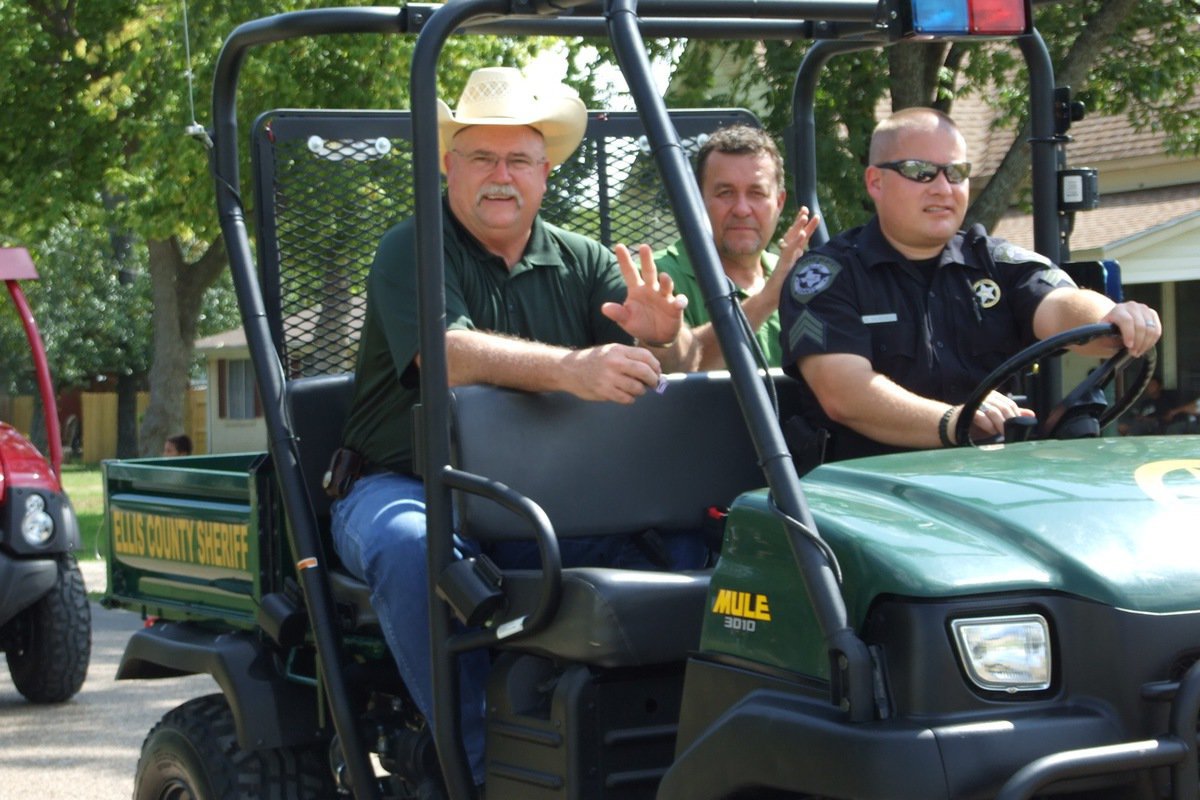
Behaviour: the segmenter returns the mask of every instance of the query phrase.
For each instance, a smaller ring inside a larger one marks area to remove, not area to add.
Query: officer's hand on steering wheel
[[[1144,304],[1134,301],[1128,301],[1115,305],[1100,321],[1116,325],[1118,330],[1118,338],[1113,348],[1123,345],[1133,357],[1141,357],[1154,346],[1161,336],[1162,330],[1159,316],[1155,310]]]
[[[1090,373],[1027,432],[1024,438],[1054,438],[1058,436],[1098,435],[1100,430],[1129,410],[1145,388],[1156,366],[1156,352],[1153,347],[1145,351],[1139,360],[1123,347]],[[1040,360],[1062,356],[1071,346],[1084,345],[1103,337],[1122,336],[1120,326],[1115,323],[1097,323],[1068,330],[1034,343],[1008,359],[983,379],[963,405],[955,423],[953,441],[958,446],[984,443],[972,435],[977,422],[994,428],[998,420],[1003,432],[1003,419],[1026,415],[984,412],[988,422],[980,421],[979,413],[985,405],[1006,408],[1011,401],[995,391],[1013,377],[1024,373]],[[1132,360],[1141,364],[1117,398],[1107,401],[1102,391]],[[1080,410],[1090,419],[1081,424]],[[1144,331],[1147,319],[1143,318],[1140,326]]]
[[[1008,395],[992,390],[978,406],[971,423],[971,441],[978,442],[991,440],[1004,434],[1006,420],[1020,416],[1034,417],[1034,411],[1021,407]]]

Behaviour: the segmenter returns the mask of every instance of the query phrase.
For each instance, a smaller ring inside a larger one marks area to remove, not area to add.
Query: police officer
[[[1099,321],[1117,324],[1122,342],[1135,357],[1149,350],[1161,335],[1157,312],[1137,302],[1116,304],[1101,294],[1077,288],[1071,279],[1043,256],[985,234],[981,227],[960,231],[968,203],[970,166],[964,139],[951,118],[935,109],[910,107],[881,122],[873,133],[864,181],[877,213],[866,225],[844,232],[798,261],[789,276],[780,307],[785,372],[804,381],[803,429],[829,435],[825,461],[904,450],[952,446],[962,402],[984,376],[1023,346],[1074,327]],[[1033,414],[1002,393],[991,392],[971,422],[972,438],[1002,435],[1005,419]],[[1078,352],[1102,357],[1119,347],[1113,337],[1094,341]]]

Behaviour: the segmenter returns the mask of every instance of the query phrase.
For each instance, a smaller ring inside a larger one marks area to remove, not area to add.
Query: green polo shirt
[[[683,317],[690,327],[695,328],[710,321],[710,315],[703,299],[695,272],[680,239],[666,249],[655,253],[655,262],[659,271],[669,274],[675,283],[675,291],[688,297],[688,305]],[[782,350],[780,338],[780,319],[777,309],[765,320],[756,333],[756,337],[765,355],[769,366],[778,367],[782,365]],[[779,257],[765,251],[762,255],[763,275],[770,276]],[[748,295],[739,289],[738,294],[743,301]]]
[[[447,328],[489,331],[571,348],[582,348],[608,342],[632,343],[632,338],[599,311],[604,301],[624,302],[627,289],[614,255],[598,242],[563,230],[535,217],[529,243],[520,261],[509,270],[501,258],[490,253],[457,222],[445,204],[444,238]],[[411,409],[419,400],[419,371],[413,363],[418,347],[418,308],[415,261],[416,237],[412,218],[392,227],[382,239],[368,277],[366,311],[357,354],[355,396],[343,435],[344,444],[362,454],[370,464],[411,474],[413,453]]]

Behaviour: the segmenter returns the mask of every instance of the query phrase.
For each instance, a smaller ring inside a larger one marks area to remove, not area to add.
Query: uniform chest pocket
[[[966,340],[966,351],[972,354],[974,361],[991,369],[1022,349],[1021,337],[1010,320],[986,315],[979,325],[967,326],[964,331]]]
[[[898,321],[869,324],[872,347],[872,362],[876,371],[895,379],[906,374],[916,361],[920,346],[917,326],[910,323]]]

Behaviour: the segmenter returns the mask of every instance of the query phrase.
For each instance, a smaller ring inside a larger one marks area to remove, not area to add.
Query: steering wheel
[[[1101,429],[1128,410],[1141,395],[1154,372],[1156,364],[1156,349],[1149,350],[1141,359],[1141,369],[1120,398],[1111,403],[1099,403],[1095,399],[1117,374],[1135,359],[1123,348],[1093,370],[1046,415],[1030,438],[1054,438],[1071,421],[1079,417],[1081,412],[1094,418]],[[1069,346],[1086,344],[1100,337],[1117,334],[1119,330],[1115,324],[1097,323],[1074,328],[1036,342],[1005,361],[981,381],[963,405],[955,429],[955,441],[962,445],[970,444],[970,428],[976,412],[990,393],[1013,377],[1022,373],[1043,359],[1062,356]]]

